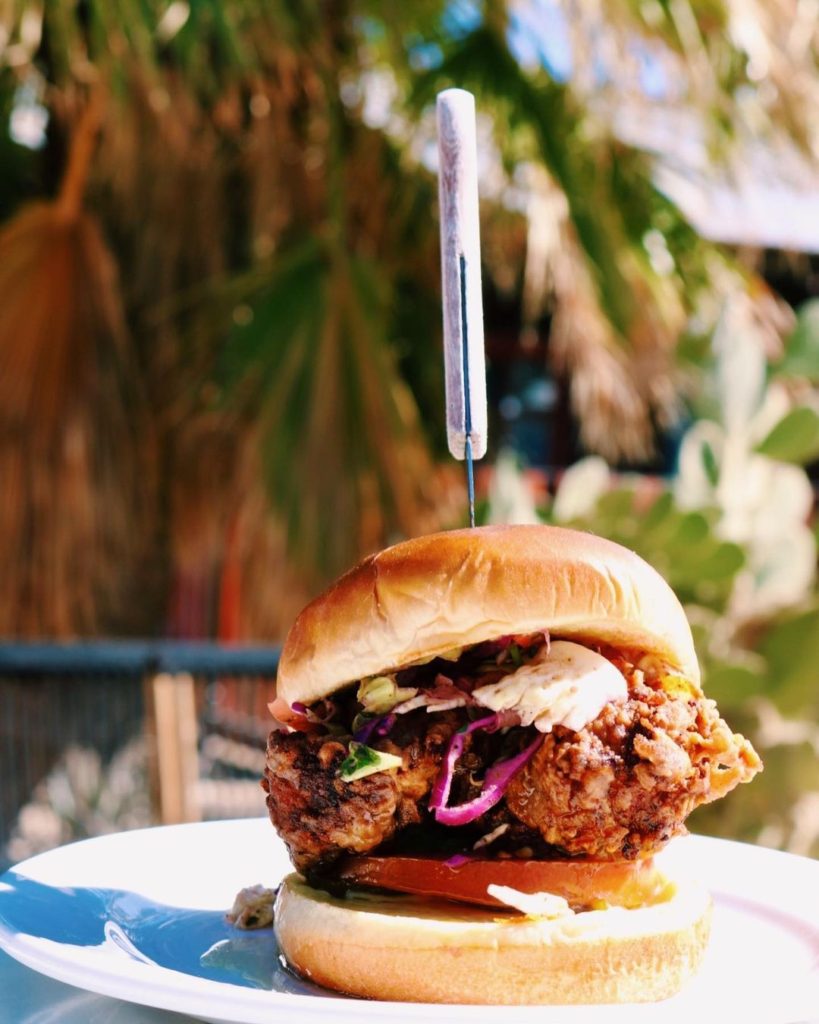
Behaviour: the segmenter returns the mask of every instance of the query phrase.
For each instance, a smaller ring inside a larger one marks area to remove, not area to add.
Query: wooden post
[[[176,674],[160,673],[149,678],[147,683],[149,739],[153,740],[154,766],[153,778],[160,820],[164,825],[201,820],[197,793],[198,783],[198,728],[193,677],[187,673]]]

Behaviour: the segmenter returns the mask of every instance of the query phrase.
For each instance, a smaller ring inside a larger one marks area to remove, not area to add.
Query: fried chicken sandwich
[[[281,950],[295,971],[329,988],[372,998],[455,1003],[595,1003],[657,1000],[672,995],[699,966],[708,939],[711,901],[699,884],[667,878],[653,858],[677,834],[691,811],[751,779],[762,765],[748,740],[732,732],[703,692],[690,629],[681,605],[664,580],[634,553],[593,535],[545,526],[507,526],[454,531],[403,542],[363,561],[310,604],[297,619],[283,647],[273,712],[280,726],[270,734],[263,782],[271,821],[287,845],[296,870],[279,889],[275,926]]]

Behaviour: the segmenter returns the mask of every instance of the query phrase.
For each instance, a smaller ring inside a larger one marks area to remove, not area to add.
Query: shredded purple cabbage
[[[336,704],[331,699],[325,699],[311,708],[307,707],[303,702],[296,701],[291,704],[291,708],[298,716],[302,717],[309,723],[326,727],[328,722],[334,719],[338,711]]]
[[[491,732],[499,728],[499,719],[502,713],[493,714],[467,724],[456,731],[451,738],[444,758],[442,768],[432,789],[428,805],[430,809],[436,812],[445,806],[449,797],[456,763],[463,751],[466,736],[472,732],[481,729]]]
[[[479,796],[468,802],[455,807],[447,807],[446,802],[449,795],[456,756],[450,763],[448,750],[444,771],[436,782],[429,805],[434,814],[436,821],[442,824],[454,826],[465,825],[477,819],[501,800],[508,785],[513,777],[531,758],[542,743],[545,737],[539,734],[527,747],[516,756],[497,762],[488,769]],[[450,749],[458,746],[451,743]],[[463,748],[463,737],[459,747]],[[480,723],[471,723],[474,727]],[[453,740],[460,735],[456,733]]]
[[[474,859],[472,855],[461,853],[452,856],[443,862],[443,865],[454,870],[462,866],[466,863]]]
[[[375,734],[380,737],[386,736],[391,730],[397,720],[397,716],[393,713],[386,714],[375,730]]]
[[[379,718],[373,718],[365,723],[359,728],[353,732],[353,738],[356,742],[366,744],[378,724],[382,720]]]
[[[367,722],[353,733],[353,737],[356,742],[365,743],[374,735],[378,737],[383,737],[387,735],[394,725],[397,717],[395,713],[389,713],[374,718]]]

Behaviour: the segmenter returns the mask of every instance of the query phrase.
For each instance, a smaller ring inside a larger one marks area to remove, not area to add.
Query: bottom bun
[[[284,879],[277,898],[275,928],[282,954],[300,975],[322,986],[352,995],[376,999],[436,1003],[493,1004],[589,1004],[657,1001],[674,995],[700,966],[710,934],[711,901],[704,889],[690,882],[677,886],[674,896],[666,902],[635,910],[616,908],[585,912],[552,919],[497,914],[482,908],[402,897],[368,895],[339,899],[307,886],[297,874]]]

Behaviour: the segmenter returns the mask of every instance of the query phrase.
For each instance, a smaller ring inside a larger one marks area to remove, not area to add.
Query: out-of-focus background
[[[482,241],[491,438],[477,481],[482,521],[550,521],[590,528],[633,547],[669,578],[693,622],[707,690],[765,757],[764,775],[691,821],[692,828],[819,857],[819,600],[815,506],[819,462],[819,7],[804,0],[421,0],[411,3],[358,0],[11,0],[0,7],[0,863],[76,838],[161,821],[264,813],[259,777],[278,645],[299,606],[359,556],[404,536],[465,523],[463,472],[445,454],[433,97],[450,84],[475,91],[479,110]]]

